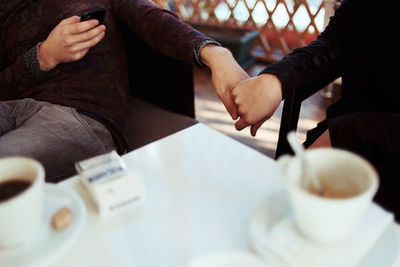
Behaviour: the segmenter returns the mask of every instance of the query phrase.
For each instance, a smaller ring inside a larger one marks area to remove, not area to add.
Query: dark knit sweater
[[[342,75],[343,87],[343,96],[339,102],[329,108],[327,115],[328,119],[342,115],[357,112],[400,112],[400,94],[396,93],[398,87],[397,72],[397,34],[399,24],[397,20],[397,9],[392,7],[392,1],[385,0],[381,1],[365,0],[345,0],[330,21],[326,28],[317,39],[305,47],[296,49],[282,60],[267,67],[262,73],[269,73],[276,74],[282,82],[284,99],[294,91],[300,95],[310,95]]]
[[[154,49],[174,58],[189,62],[195,62],[194,50],[196,46],[208,38],[180,21],[175,14],[159,8],[148,0],[0,0],[0,101],[12,100],[26,98],[74,107],[80,110],[96,115],[113,133],[117,143],[122,144],[120,133],[123,129],[124,115],[128,111],[129,87],[126,52],[120,27],[122,23],[126,24],[142,39]],[[107,12],[104,22],[107,28],[105,38],[98,44],[89,50],[88,54],[81,60],[70,63],[64,63],[45,73],[37,71],[38,64],[31,56],[36,57],[36,47],[38,43],[44,41],[55,26],[62,20],[74,15],[80,15],[95,6],[106,6]],[[157,78],[157,70],[153,75]],[[123,149],[120,144],[119,151]]]

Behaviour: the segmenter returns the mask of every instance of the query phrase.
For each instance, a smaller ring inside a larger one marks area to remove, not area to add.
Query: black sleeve
[[[278,77],[282,84],[282,92],[283,98],[290,96],[293,91],[301,95],[309,96],[342,75],[342,63],[346,42],[345,33],[346,27],[345,22],[348,15],[346,7],[348,1],[345,0],[342,4],[336,11],[334,15],[325,29],[315,40],[304,47],[298,48],[278,62],[270,65],[263,70],[260,74],[267,73],[274,74]]]
[[[43,78],[49,71],[45,71],[41,69],[40,64],[38,57],[38,48],[41,43],[39,43],[33,47],[22,55],[18,57],[16,61],[11,65],[3,70],[0,70],[0,101],[12,100],[16,98],[25,90],[35,85],[40,82]],[[2,63],[0,58],[0,65]]]

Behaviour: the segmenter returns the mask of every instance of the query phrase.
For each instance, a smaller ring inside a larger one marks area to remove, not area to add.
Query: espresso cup
[[[300,233],[310,240],[326,244],[332,244],[346,241],[356,229],[360,222],[360,220],[370,206],[379,184],[378,175],[374,167],[365,159],[354,153],[339,149],[329,148],[308,149],[305,153],[306,159],[318,178],[323,190],[322,196],[313,188],[311,183],[304,183],[301,161],[298,157],[284,155],[278,159],[278,165],[281,173],[284,179],[287,183],[289,200],[291,205],[295,225]]]
[[[0,248],[12,248],[23,244],[33,239],[35,235],[43,224],[43,196],[45,172],[43,166],[35,160],[24,157],[6,157],[0,159]]]

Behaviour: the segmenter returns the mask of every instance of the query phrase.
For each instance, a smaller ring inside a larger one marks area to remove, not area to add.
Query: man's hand
[[[98,20],[92,20],[80,22],[80,16],[73,16],[61,21],[51,32],[45,41],[39,46],[38,54],[40,65],[43,70],[48,70],[53,68],[60,63],[77,61],[84,57],[88,52],[90,48],[96,45],[105,35],[105,25],[98,25]]]
[[[237,106],[238,114],[240,118],[235,124],[236,129],[240,131],[246,127],[251,125],[251,135],[255,136],[258,129],[265,121],[271,117],[281,102],[282,98],[281,82],[275,75],[267,74],[262,74],[260,75],[241,82],[232,91],[232,97],[235,104]]]
[[[209,67],[211,71],[212,77],[212,81],[217,94],[225,106],[232,119],[236,120],[238,117],[237,109],[231,97],[231,90],[240,82],[248,78],[249,78],[248,74],[243,70],[233,57],[231,52],[227,49],[213,44],[208,44],[201,49],[200,53],[201,61]]]

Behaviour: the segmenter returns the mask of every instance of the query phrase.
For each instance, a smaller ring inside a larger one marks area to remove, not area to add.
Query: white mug
[[[379,185],[378,175],[374,167],[366,160],[354,153],[340,149],[328,148],[320,148],[316,149],[307,150],[305,154],[310,166],[314,171],[319,179],[325,194],[322,196],[305,187],[302,172],[301,162],[298,157],[284,155],[278,159],[278,164],[280,171],[288,186],[289,200],[292,208],[295,224],[300,232],[306,237],[311,240],[326,244],[330,244],[342,242],[349,238],[359,224],[362,216],[370,205]]]
[[[0,159],[0,185],[4,185],[10,181],[23,180],[30,183],[26,189],[11,197],[0,201],[0,248],[12,248],[30,241],[38,231],[43,224],[43,196],[45,172],[43,166],[35,160],[25,157],[6,157]]]

